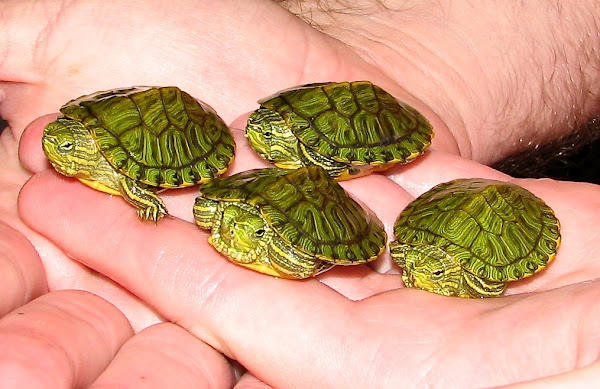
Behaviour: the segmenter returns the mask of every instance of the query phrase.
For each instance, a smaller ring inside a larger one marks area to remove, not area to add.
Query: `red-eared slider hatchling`
[[[289,169],[318,164],[339,180],[354,178],[367,174],[375,170],[384,170],[398,163],[408,163],[422,154],[431,143],[433,132],[429,121],[412,107],[398,100],[381,88],[368,81],[310,84],[286,90],[259,101],[261,107],[249,117],[246,128],[246,135],[251,146],[265,159],[280,167]]]
[[[560,225],[551,208],[542,200],[520,186],[504,182],[482,179],[459,179],[438,185],[411,202],[400,215],[394,226],[396,240],[389,245],[392,257],[403,270],[403,279],[406,286],[450,296],[471,297],[500,296],[504,291],[508,282],[531,276],[543,269],[554,258],[560,242]]]
[[[155,192],[156,188],[178,188],[195,185],[215,178],[225,172],[234,157],[235,143],[227,126],[211,107],[194,99],[190,95],[176,87],[131,87],[95,93],[70,101],[60,109],[62,116],[45,127],[42,143],[44,152],[56,170],[66,176],[75,177],[88,186],[101,191],[121,196],[137,208],[140,218],[156,221],[167,214],[166,206]]]
[[[364,264],[377,258],[385,249],[387,237],[381,222],[374,214],[356,202],[320,166],[311,166],[293,170],[274,168],[252,170],[216,179],[199,187],[201,195],[196,199],[194,210],[195,220],[200,227],[211,230],[209,241],[218,251],[235,263],[259,272],[279,277],[301,279],[315,275],[335,265],[349,265]]]

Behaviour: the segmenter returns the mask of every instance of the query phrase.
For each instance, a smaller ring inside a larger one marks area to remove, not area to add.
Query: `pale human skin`
[[[35,118],[56,110],[69,99],[92,91],[132,85],[177,85],[215,108],[235,128],[243,128],[244,118],[233,120],[256,107],[255,100],[285,87],[324,80],[369,79],[420,110],[437,128],[431,152],[413,164],[345,183],[344,187],[378,214],[390,232],[395,217],[411,199],[437,183],[460,177],[510,178],[483,165],[529,145],[553,138],[598,114],[600,89],[599,26],[597,1],[549,2],[496,2],[481,9],[467,7],[467,2],[386,2],[391,12],[364,0],[345,12],[326,13],[328,1],[302,3],[302,14],[325,31],[319,31],[271,1],[188,1],[73,2],[12,0],[0,3],[0,113],[11,125],[0,137],[0,230],[0,283],[3,297],[0,306],[0,387],[78,387],[144,383],[144,387],[424,387],[484,387],[522,383],[523,387],[585,386],[600,380],[600,282],[600,250],[597,221],[600,217],[600,189],[595,185],[543,180],[514,180],[552,205],[562,223],[563,243],[554,263],[534,278],[510,285],[504,298],[465,301],[402,288],[398,271],[385,257],[372,267],[341,268],[304,282],[276,279],[234,266],[214,251],[190,218],[195,190],[176,191],[164,197],[173,216],[156,225],[140,222],[126,203],[54,173],[42,155],[40,140],[42,128],[57,115]],[[250,151],[240,131],[236,131],[238,150],[233,172],[265,165]],[[249,371],[237,382],[225,356],[239,361]],[[300,13],[296,3],[284,3]]]

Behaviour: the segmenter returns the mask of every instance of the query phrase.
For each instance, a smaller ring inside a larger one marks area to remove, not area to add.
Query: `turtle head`
[[[403,272],[402,277],[406,287],[412,287],[447,296],[459,295],[463,294],[463,279],[461,267],[456,261],[442,249],[431,245],[412,245],[393,242],[390,247],[392,257],[397,264],[403,268]]]
[[[232,204],[224,207],[222,218],[220,225],[220,231],[221,239],[231,248],[242,256],[254,252],[260,245],[264,238],[268,228],[262,216],[257,212],[249,212],[247,207],[241,207],[236,204]]]
[[[267,108],[261,107],[250,115],[248,119],[245,134],[254,150],[263,158],[283,168],[297,168],[303,166],[300,159],[300,155],[298,147],[298,141],[290,126],[278,112]]]
[[[233,261],[242,264],[246,264],[254,262],[264,250],[272,236],[273,231],[260,214],[258,210],[249,204],[237,202],[220,202],[217,206],[215,215],[212,225],[212,232],[209,242],[220,252]]]
[[[59,117],[56,121],[52,122],[45,127],[42,140],[42,148],[54,168],[59,172],[67,176],[74,176],[81,172],[80,164],[83,162],[92,160],[97,155],[98,151],[92,138],[88,131],[80,122],[64,117]]]

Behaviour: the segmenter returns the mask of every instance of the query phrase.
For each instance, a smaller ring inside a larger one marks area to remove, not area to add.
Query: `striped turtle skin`
[[[342,265],[364,264],[377,258],[385,249],[387,238],[381,222],[373,213],[356,202],[320,166],[310,166],[291,171],[278,168],[252,170],[217,179],[200,187],[200,195],[194,204],[194,217],[200,227],[211,230],[209,243],[234,263],[262,273],[284,278],[303,279],[317,274],[337,264]]]
[[[458,179],[437,186],[420,196],[407,206],[396,221],[394,228],[396,240],[389,245],[392,257],[403,270],[403,279],[406,286],[418,288],[444,295],[464,297],[480,297],[499,296],[504,292],[508,282],[531,276],[544,268],[553,260],[560,242],[560,225],[551,208],[539,198],[520,186],[499,181],[480,179]]]
[[[45,127],[42,142],[44,152],[55,169],[66,176],[75,177],[92,188],[121,196],[138,208],[140,218],[156,221],[168,213],[165,206],[155,192],[155,188],[179,188],[195,185],[215,178],[225,172],[234,157],[235,143],[227,126],[211,107],[198,101],[177,87],[131,87],[100,92],[80,97],[69,102],[60,109],[62,116]]]
[[[380,87],[368,81],[310,84],[286,90],[258,102],[262,106],[249,117],[246,128],[246,135],[250,144],[260,156],[282,168],[294,168],[318,164],[339,180],[351,179],[376,171],[388,169],[396,163],[409,163],[425,152],[431,143],[433,135],[432,127],[425,117],[408,105],[399,101]]]

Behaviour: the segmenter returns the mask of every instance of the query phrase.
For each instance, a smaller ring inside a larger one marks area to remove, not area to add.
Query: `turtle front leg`
[[[152,220],[156,223],[161,218],[168,214],[165,204],[159,196],[151,190],[144,187],[137,182],[125,176],[119,178],[120,188],[120,192],[123,198],[137,208],[137,213],[142,220]]]

